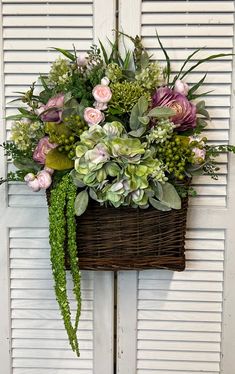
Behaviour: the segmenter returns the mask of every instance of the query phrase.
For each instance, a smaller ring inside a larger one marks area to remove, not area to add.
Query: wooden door
[[[234,250],[235,242],[234,211],[235,207],[234,191],[235,173],[235,157],[224,154],[219,159],[219,180],[215,181],[204,175],[192,181],[199,196],[190,200],[186,241],[186,256],[187,260],[186,271],[181,273],[157,270],[134,272],[119,272],[118,280],[118,374],[182,374],[217,373],[234,374],[235,330],[234,312],[235,300],[233,288],[235,260]],[[234,44],[234,1],[162,1],[158,0],[146,1],[119,0],[119,28],[132,35],[141,34],[145,45],[154,59],[165,60],[156,39],[156,29],[163,43],[172,59],[173,69],[177,71],[186,57],[197,48],[205,47],[194,59],[218,53],[232,53]],[[234,143],[234,66],[232,56],[201,65],[190,77],[187,83],[194,83],[207,72],[207,76],[203,91],[213,91],[207,96],[206,101],[213,120],[205,134],[213,142],[219,144]]]
[[[76,373],[87,374],[111,374],[113,370],[113,289],[112,274],[107,272],[82,272],[82,291],[83,305],[79,333],[81,353],[80,359],[71,351],[54,295],[49,259],[48,222],[46,201],[43,193],[33,194],[24,184],[11,183],[7,186],[1,186],[0,193],[1,224],[0,229],[1,244],[0,259],[0,352],[1,372],[5,374],[72,374]],[[2,0],[1,5],[1,23],[2,27],[1,44],[1,142],[5,139],[9,139],[10,122],[5,123],[5,116],[14,113],[16,104],[7,104],[16,96],[15,91],[24,91],[42,73],[48,72],[51,61],[55,60],[57,53],[50,47],[72,48],[73,42],[77,49],[84,51],[100,38],[112,37],[115,19],[114,1],[95,0],[71,1],[52,0],[48,1],[40,0],[34,1]],[[6,164],[1,152],[0,174],[4,175],[13,165]]]

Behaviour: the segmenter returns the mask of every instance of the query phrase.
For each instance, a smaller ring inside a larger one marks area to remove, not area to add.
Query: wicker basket
[[[151,207],[145,210],[126,207],[115,208],[111,207],[103,207],[94,201],[90,201],[89,205],[85,213],[81,217],[76,217],[77,227],[77,241],[79,264],[80,270],[130,270],[153,269],[166,269],[178,271],[183,271],[185,268],[185,260],[184,247],[187,215],[188,199],[184,198],[182,201],[182,208],[179,210],[173,210],[166,212],[159,211]],[[47,190],[47,200],[49,205],[50,197],[50,190]],[[66,253],[66,268],[69,269],[69,261]],[[65,254],[66,252],[66,242],[65,244]]]
[[[179,210],[172,210],[168,212],[162,212],[152,208],[145,210],[122,207],[121,208],[103,207],[94,202],[90,203],[88,208],[84,215],[77,217],[77,237],[79,264],[81,269],[94,270],[126,270],[149,269],[167,269],[181,271],[185,269],[184,241],[185,239],[187,208],[188,203],[187,199],[182,199],[182,208]],[[67,261],[67,267],[70,267]]]

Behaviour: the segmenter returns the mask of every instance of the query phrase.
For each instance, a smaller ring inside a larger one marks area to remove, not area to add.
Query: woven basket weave
[[[168,269],[180,271],[184,270],[185,266],[184,244],[186,227],[187,206],[188,200],[183,198],[181,210],[172,210],[168,212],[162,212],[152,208],[145,210],[123,207],[117,208],[107,207],[101,207],[93,202],[83,216],[77,218],[77,237],[79,264],[81,269],[96,270],[119,270],[156,269]]]

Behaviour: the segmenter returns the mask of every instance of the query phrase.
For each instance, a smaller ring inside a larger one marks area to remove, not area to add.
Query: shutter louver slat
[[[92,374],[93,356],[93,337],[94,277],[92,272],[83,272],[82,281],[82,297],[83,301],[81,318],[79,326],[79,336],[82,359],[77,360],[70,348],[54,293],[49,257],[48,229],[44,228],[40,229],[10,229],[10,258],[11,280],[11,298],[12,344],[13,373],[19,374],[28,368],[40,367],[40,369],[48,368],[48,373],[64,368],[80,370],[89,369],[86,373]],[[73,298],[71,276],[68,277],[68,293],[71,300],[71,311],[74,316],[76,309],[76,304]],[[37,275],[37,269],[42,271]],[[41,341],[37,339],[41,337]]]
[[[189,229],[186,234],[186,256],[187,260],[186,271],[182,273],[162,271],[145,271],[139,272],[138,283],[137,341],[137,373],[175,373],[180,374],[205,372],[220,373],[220,338],[222,314],[223,270],[223,259],[225,234],[223,230],[201,230]]]

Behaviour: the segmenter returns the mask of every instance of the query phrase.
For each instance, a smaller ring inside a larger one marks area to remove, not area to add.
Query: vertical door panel
[[[162,270],[141,271],[132,273],[120,272],[118,278],[118,373],[159,374],[221,373],[232,374],[234,370],[234,360],[230,346],[234,344],[234,300],[232,288],[235,260],[233,248],[235,243],[234,228],[234,156],[228,156],[224,154],[217,160],[220,168],[218,180],[212,180],[207,176],[202,176],[193,180],[193,185],[199,195],[191,199],[188,217],[188,228],[186,236],[186,271],[180,273]],[[234,38],[234,1],[144,1],[119,1],[120,12],[119,25],[125,32],[133,35],[140,34],[147,49],[154,59],[163,62],[164,58],[156,39],[156,29],[172,61],[172,69],[177,72],[187,56],[197,48],[203,48],[193,58],[189,65],[195,64],[198,60],[212,54],[233,52]],[[234,116],[233,103],[234,98],[232,80],[234,75],[232,55],[200,65],[187,79],[187,83],[191,84],[196,82],[207,72],[205,84],[200,88],[200,92],[211,91],[205,99],[212,119],[204,135],[215,144],[234,143],[233,120]],[[129,21],[132,11],[135,16]]]
[[[0,188],[1,206],[0,230],[1,238],[0,265],[0,290],[1,294],[0,313],[0,347],[1,369],[6,374],[55,374],[53,373],[66,374],[78,372],[84,374],[111,374],[113,370],[113,287],[112,272],[82,272],[82,312],[78,335],[81,351],[81,358],[77,358],[70,348],[55,298],[50,268],[48,234],[48,225],[46,201],[43,193],[34,194],[23,184],[11,183]],[[59,55],[50,47],[59,47],[73,50],[73,43],[79,51],[84,51],[100,38],[111,37],[115,19],[114,0],[105,4],[105,12],[103,12],[104,0],[43,1],[45,0],[29,1],[2,0],[1,5],[1,23],[2,27],[1,48],[1,142],[10,137],[11,122],[4,120],[5,116],[15,113],[18,103],[8,103],[18,95],[14,92],[27,90],[30,84],[41,74],[48,73],[51,62]],[[14,168],[10,163],[6,163],[1,151],[0,175]],[[72,286],[69,279],[69,289],[73,313],[76,307],[71,294]]]

